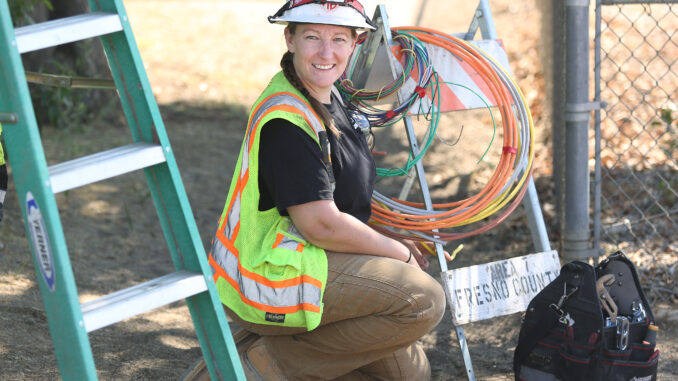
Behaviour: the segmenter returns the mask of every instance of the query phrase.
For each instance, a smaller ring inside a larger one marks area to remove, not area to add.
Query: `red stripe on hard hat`
[[[364,9],[361,3],[356,0],[341,0],[337,1],[327,0],[292,0],[292,4],[290,9],[299,6],[312,3],[332,5],[342,5],[349,6],[357,10],[362,14],[364,14]],[[329,9],[334,9],[333,7]]]
[[[373,30],[377,29],[374,23],[365,15],[363,6],[358,0],[289,0],[273,15],[268,17],[269,22],[273,23],[286,24],[291,22],[298,23],[313,23],[346,26],[351,28]]]

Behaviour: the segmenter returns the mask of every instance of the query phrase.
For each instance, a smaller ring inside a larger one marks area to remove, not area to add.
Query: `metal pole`
[[[576,260],[586,259],[590,256],[589,241],[590,237],[589,214],[590,197],[589,188],[588,142],[590,110],[589,103],[589,39],[588,35],[589,27],[589,0],[565,0],[566,14],[566,106],[565,110],[566,134],[565,167],[566,174],[565,181],[565,215],[564,248],[563,258],[566,262]]]
[[[601,167],[601,141],[602,137],[601,130],[601,111],[599,109],[594,111],[595,137],[595,159],[594,192],[594,207],[593,211],[594,217],[594,231],[593,250],[598,254],[593,258],[597,265],[597,258],[600,254],[601,207],[601,194],[602,190]],[[602,8],[601,0],[596,0],[595,17],[595,23],[594,56],[594,79],[595,93],[594,98],[595,102],[601,103],[601,24]]]
[[[565,159],[565,114],[556,110],[565,110],[565,8],[565,3],[560,0],[550,0],[545,7],[551,7],[550,25],[546,26],[551,28],[551,37],[548,44],[552,49],[549,54],[553,61],[551,66],[552,90],[553,99],[551,104],[552,112],[552,140],[553,152],[552,152],[556,210],[558,238],[557,247],[558,251],[562,253],[564,249],[564,238],[563,233],[565,224],[564,220],[565,192],[565,168],[564,163]]]

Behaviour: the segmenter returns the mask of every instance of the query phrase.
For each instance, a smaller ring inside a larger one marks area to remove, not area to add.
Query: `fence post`
[[[565,145],[565,220],[563,250],[563,259],[567,262],[590,257],[590,219],[589,215],[590,195],[589,188],[590,184],[588,159],[589,121],[590,116],[589,93],[589,0],[565,0],[566,14],[566,68]]]
[[[564,162],[565,154],[565,116],[563,110],[565,110],[565,21],[565,3],[561,0],[537,1],[542,13],[542,42],[539,46],[546,78],[550,79],[545,83],[546,97],[551,100],[549,113],[551,117],[552,127],[551,131],[553,182],[555,197],[555,226],[558,233],[558,240],[556,246],[559,253],[563,253],[564,212],[565,178]]]

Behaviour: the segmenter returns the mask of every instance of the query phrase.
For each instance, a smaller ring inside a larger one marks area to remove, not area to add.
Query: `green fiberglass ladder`
[[[39,284],[62,378],[66,380],[96,379],[97,375],[88,333],[158,307],[186,299],[208,369],[213,379],[244,380],[244,375],[224,312],[212,281],[206,257],[160,114],[148,80],[121,0],[90,0],[91,13],[51,21],[14,29],[6,0],[0,0],[0,123],[4,123],[5,143],[34,259]],[[94,301],[80,304],[56,201],[54,194],[141,169],[144,171],[176,272],[118,291]],[[106,53],[113,77],[133,138],[131,144],[48,167],[28,89],[21,54],[94,37],[100,37]]]

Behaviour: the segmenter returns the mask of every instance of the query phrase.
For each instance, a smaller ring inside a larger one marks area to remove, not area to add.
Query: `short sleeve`
[[[293,206],[320,200],[333,200],[333,193],[329,182],[329,178],[323,162],[320,147],[310,136],[299,127],[284,119],[273,119],[264,124],[261,132],[259,148],[259,172],[258,176],[260,195],[259,210],[267,210],[276,206],[281,215],[288,215],[287,208]]]

